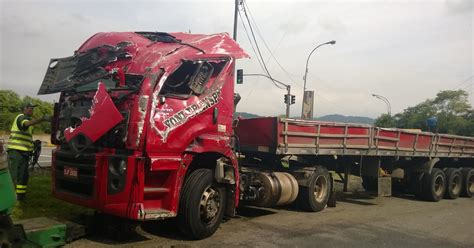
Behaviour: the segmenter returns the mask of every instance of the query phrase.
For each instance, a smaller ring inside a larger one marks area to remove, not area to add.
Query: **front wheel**
[[[191,173],[185,182],[182,190],[179,207],[178,221],[180,230],[186,235],[194,239],[203,239],[208,237],[215,233],[221,222],[224,212],[226,193],[225,187],[216,183],[214,179],[212,170],[208,169],[197,169]]]

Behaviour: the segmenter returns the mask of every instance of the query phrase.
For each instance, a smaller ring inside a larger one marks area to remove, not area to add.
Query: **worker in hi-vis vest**
[[[25,199],[27,188],[29,174],[28,173],[28,167],[30,158],[34,147],[32,135],[33,133],[33,125],[37,124],[44,121],[50,121],[51,117],[46,115],[39,119],[32,119],[33,111],[36,106],[29,102],[27,102],[22,104],[21,109],[22,113],[15,118],[12,124],[9,140],[7,147],[8,157],[8,164],[15,187],[18,201],[21,201]]]

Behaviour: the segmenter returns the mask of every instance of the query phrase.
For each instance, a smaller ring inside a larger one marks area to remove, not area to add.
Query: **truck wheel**
[[[444,195],[446,187],[446,178],[445,173],[441,169],[437,168],[433,168],[430,174],[424,172],[421,182],[421,195],[424,200],[436,202],[440,200]]]
[[[203,239],[209,237],[216,231],[220,224],[223,217],[225,205],[226,192],[225,188],[214,181],[213,172],[209,169],[197,169],[191,173],[185,182],[181,194],[179,208],[178,221],[180,230],[186,235],[194,239]]]
[[[460,195],[464,197],[472,197],[474,194],[474,169],[472,168],[463,168],[462,172],[463,186]]]
[[[460,170],[455,168],[447,168],[445,172],[447,181],[446,184],[446,188],[444,198],[449,199],[454,199],[458,198],[462,188],[462,174]]]
[[[330,179],[328,170],[324,167],[318,166],[313,173],[310,178],[308,182],[308,186],[299,186],[299,193],[296,202],[298,207],[306,211],[317,212],[323,210],[327,204],[331,190],[332,185]]]
[[[374,177],[366,176],[362,176],[362,184],[363,188],[367,191],[377,191],[378,189],[378,178]]]

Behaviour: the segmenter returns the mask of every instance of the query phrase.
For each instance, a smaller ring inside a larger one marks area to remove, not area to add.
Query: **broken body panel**
[[[237,162],[231,146],[234,89],[233,78],[235,59],[246,57],[245,52],[226,34],[205,35],[178,33],[125,32],[121,33],[99,33],[87,40],[76,52],[74,56],[63,59],[52,59],[38,94],[61,92],[60,100],[55,107],[55,119],[53,125],[52,139],[57,148],[53,155],[53,193],[58,198],[115,215],[132,219],[154,219],[176,216],[180,189],[189,167],[195,155],[210,153],[226,158],[232,165],[238,186],[238,175]],[[235,206],[238,202],[239,188],[235,187]]]

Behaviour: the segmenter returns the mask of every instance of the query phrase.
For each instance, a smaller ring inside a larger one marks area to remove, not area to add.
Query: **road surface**
[[[461,198],[454,200],[443,200],[437,203],[419,201],[408,195],[400,194],[393,197],[372,197],[361,189],[357,177],[350,185],[360,191],[355,193],[338,193],[338,203],[336,208],[328,208],[318,213],[308,213],[289,208],[274,208],[270,209],[252,208],[244,208],[239,210],[239,216],[223,223],[217,232],[211,237],[205,240],[195,241],[186,240],[173,225],[162,221],[148,222],[138,229],[138,233],[133,240],[123,243],[116,242],[102,237],[90,237],[70,243],[67,247],[109,247],[113,246],[130,247],[269,247],[426,247],[474,247],[474,198]]]
[[[41,152],[40,156],[38,160],[38,164],[42,167],[48,168],[46,167],[51,167],[52,150],[56,147],[46,146],[42,146]]]

